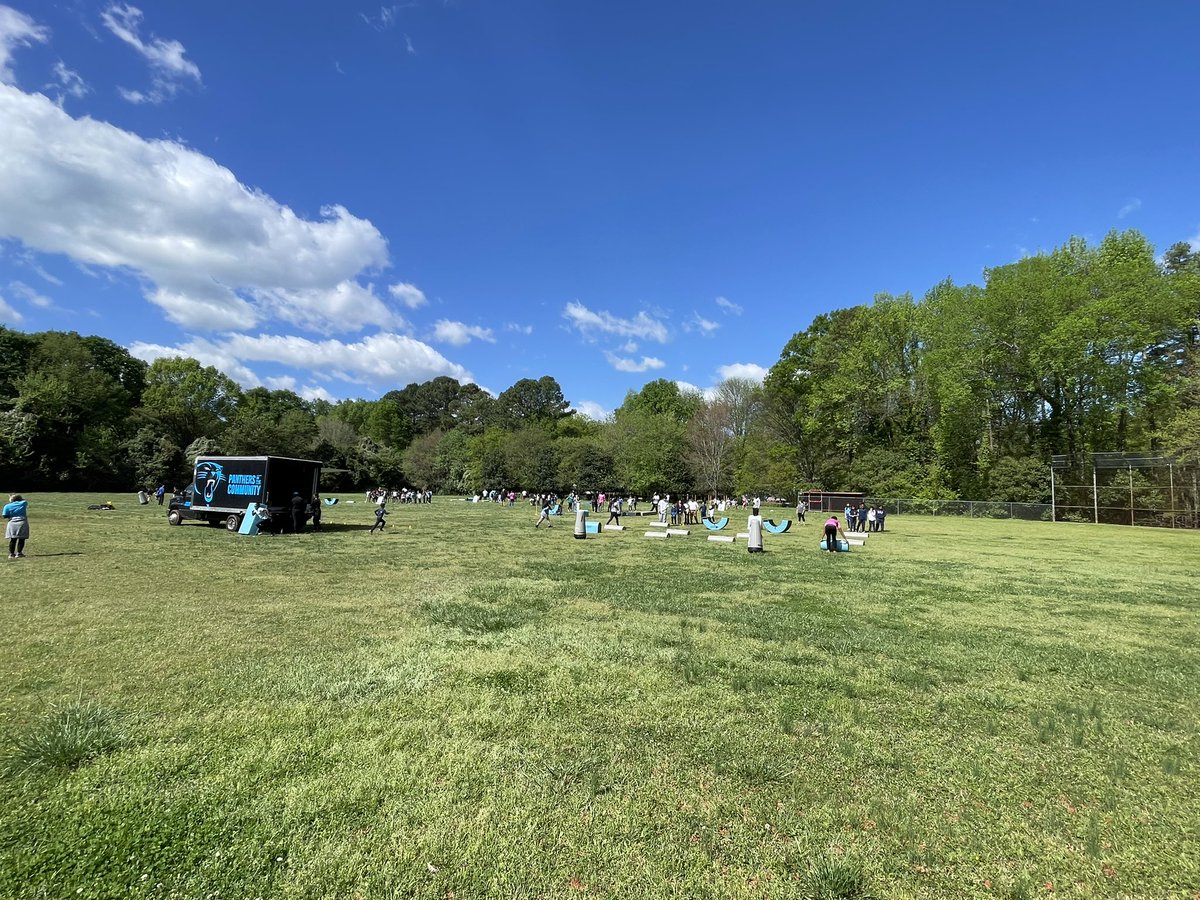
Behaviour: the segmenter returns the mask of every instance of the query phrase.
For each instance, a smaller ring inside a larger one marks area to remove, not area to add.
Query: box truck
[[[271,456],[203,456],[196,459],[193,479],[186,489],[171,498],[167,515],[170,525],[178,525],[187,519],[200,520],[212,525],[224,525],[230,531],[237,532],[251,503],[267,507],[275,523],[286,523],[284,531],[291,529],[291,499],[297,491],[308,502],[317,493],[322,462]]]

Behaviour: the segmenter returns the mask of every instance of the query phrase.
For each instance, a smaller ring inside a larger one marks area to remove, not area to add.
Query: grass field
[[[681,897],[1200,897],[1200,699],[1199,534],[1158,530],[889,516],[888,531],[852,554],[819,554],[816,524],[768,538],[761,557],[693,535],[649,542],[639,529],[574,541],[569,518],[534,531],[535,512],[438,499],[433,505],[396,507],[386,533],[369,536],[370,507],[342,503],[327,512],[324,534],[245,538],[200,525],[167,526],[160,510],[120,497],[115,512],[86,512],[95,495],[31,495],[29,558],[0,565],[0,897]]]

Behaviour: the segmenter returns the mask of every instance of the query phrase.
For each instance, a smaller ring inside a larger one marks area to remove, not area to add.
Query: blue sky
[[[758,377],[816,313],[870,301],[876,292],[922,293],[943,278],[979,283],[983,271],[1082,235],[1096,241],[1112,228],[1138,228],[1161,250],[1178,239],[1200,243],[1200,123],[1194,113],[1199,70],[1200,4],[1056,3],[556,3],[423,0],[386,6],[337,2],[0,2],[0,322],[23,330],[70,329],[107,336],[145,359],[183,353],[219,367],[244,384],[286,387],[310,397],[369,397],[444,373],[499,392],[521,378],[553,374],[577,409],[600,416],[654,377],[708,388],[730,374]]]

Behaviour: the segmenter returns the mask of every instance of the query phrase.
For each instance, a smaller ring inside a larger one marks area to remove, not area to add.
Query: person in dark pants
[[[610,503],[610,516],[607,524],[613,524],[615,519],[615,524],[619,526],[620,524],[620,517],[622,509],[622,502],[619,496]]]
[[[298,491],[293,493],[291,500],[291,510],[293,529],[294,533],[298,534],[303,533],[306,514],[306,502],[303,496],[302,497]]]
[[[386,517],[387,511],[385,503],[381,503],[375,510],[376,521],[372,526],[369,533],[374,533],[378,528],[381,534],[386,525]]]
[[[312,527],[314,532],[321,532],[321,500],[318,494],[314,494],[311,501],[312,519]]]
[[[841,529],[839,521],[836,516],[832,516],[824,523],[824,533],[826,545],[828,552],[837,552],[838,540],[840,535],[844,539],[844,534]]]
[[[160,484],[156,490],[155,493],[159,507],[163,505],[166,491],[165,484]]]

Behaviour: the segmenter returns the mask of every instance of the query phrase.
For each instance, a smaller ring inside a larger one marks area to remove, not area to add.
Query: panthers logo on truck
[[[206,461],[196,464],[194,486],[197,493],[203,496],[206,505],[211,505],[212,501],[219,486],[226,478],[222,464]]]

